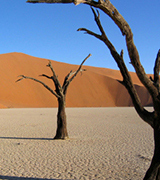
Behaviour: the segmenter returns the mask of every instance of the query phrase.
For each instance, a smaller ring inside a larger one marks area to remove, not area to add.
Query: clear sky
[[[85,64],[86,65],[109,68],[114,69],[118,69],[106,46],[99,40],[89,35],[87,35],[82,32],[77,32],[78,28],[83,27],[87,28],[99,34],[99,31],[94,20],[92,12],[89,6],[84,4],[76,6],[73,4],[32,4],[26,3],[26,0],[1,0],[0,3],[0,28],[0,54],[12,52],[22,52],[34,56],[68,63],[75,64],[79,64],[90,52],[92,55]],[[110,0],[127,21],[132,29],[134,36],[134,40],[139,52],[141,61],[147,73],[153,73],[154,64],[157,53],[160,48],[160,0],[121,0],[123,1],[115,0]],[[131,72],[134,70],[129,62],[129,60],[124,39],[120,31],[107,15],[100,11],[102,24],[109,38],[119,52],[124,48],[124,56],[127,66]]]

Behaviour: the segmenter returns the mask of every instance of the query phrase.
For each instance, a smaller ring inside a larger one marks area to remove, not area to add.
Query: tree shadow
[[[10,176],[1,176],[0,174],[0,179],[5,180],[57,180],[59,179],[54,179],[40,178],[34,178],[24,177]]]
[[[36,138],[22,137],[0,137],[0,139],[12,139],[25,140],[55,140],[52,138]]]

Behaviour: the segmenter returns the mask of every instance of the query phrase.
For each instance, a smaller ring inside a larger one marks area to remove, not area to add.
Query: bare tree
[[[113,45],[109,40],[101,24],[99,11],[95,12],[96,11],[92,8],[91,8],[93,12],[96,23],[101,33],[102,34],[97,34],[85,28],[79,28],[78,31],[85,31],[86,33],[91,35],[103,41],[110,51],[110,52],[112,56],[116,62],[120,70],[121,74],[123,78],[122,84],[125,86],[129,93],[133,102],[135,108],[140,117],[151,126],[154,130],[154,137],[155,147],[154,154],[150,167],[147,172],[144,178],[144,180],[156,180],[160,179],[160,95],[159,86],[160,54],[160,49],[158,52],[157,57],[155,62],[154,73],[154,79],[148,77],[145,72],[144,69],[141,64],[139,59],[139,55],[135,45],[134,44],[133,39],[133,35],[130,28],[127,25],[123,26],[126,22],[125,20],[121,18],[121,20],[119,24],[120,28],[124,30],[122,32],[126,37],[126,42],[131,63],[135,69],[136,73],[138,77],[142,83],[147,89],[152,98],[153,102],[154,111],[153,112],[149,112],[143,107],[140,99],[135,88],[131,78],[128,70],[124,62],[123,55],[123,49],[120,54],[117,51]],[[115,10],[110,12],[119,18],[119,12]]]
[[[55,86],[55,90],[53,90],[47,85],[43,82],[39,80],[32,77],[29,77],[24,75],[20,75],[20,80],[19,78],[16,82],[20,81],[24,79],[30,79],[41,84],[48,90],[57,98],[58,102],[58,106],[57,123],[57,130],[54,139],[68,139],[67,125],[65,107],[66,100],[66,96],[67,90],[69,85],[72,81],[77,75],[80,71],[85,71],[85,69],[82,69],[82,66],[87,59],[92,55],[90,53],[82,62],[77,70],[73,72],[71,71],[65,76],[64,80],[63,85],[61,85],[55,72],[52,66],[51,62],[50,60],[47,66],[48,67],[49,67],[52,72],[52,76],[50,76],[43,74],[41,76],[45,77],[52,80]]]

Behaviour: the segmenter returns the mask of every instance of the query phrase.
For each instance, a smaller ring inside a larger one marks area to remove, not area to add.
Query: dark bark
[[[66,115],[65,108],[65,97],[60,97],[62,98],[58,98],[58,107],[57,122],[57,127],[56,134],[54,138],[55,139],[68,139],[69,137],[68,138],[67,125]]]
[[[147,172],[145,177],[144,180],[160,180],[160,124],[160,113],[159,115],[160,109],[159,87],[159,71],[160,51],[158,52],[155,64],[154,73],[154,80],[151,82],[148,77],[147,77],[143,68],[141,64],[140,64],[138,52],[133,42],[132,37],[132,35],[130,40],[129,40],[126,35],[126,41],[132,65],[133,65],[139,78],[144,85],[145,86],[152,97],[154,106],[154,112],[151,113],[144,109],[141,103],[140,99],[134,86],[133,83],[123,59],[123,51],[119,54],[116,50],[112,43],[110,42],[105,33],[102,26],[100,21],[100,17],[99,12],[97,16],[93,8],[92,9],[93,13],[98,27],[101,33],[101,35],[99,35],[85,28],[81,28],[77,30],[80,31],[84,31],[93,36],[99,39],[104,42],[110,51],[110,52],[112,56],[116,62],[120,70],[121,74],[123,78],[122,84],[125,86],[128,91],[133,102],[135,108],[140,117],[146,122],[154,129],[154,133],[155,149],[153,158],[150,167]]]
[[[27,0],[28,3],[53,3],[53,0]],[[54,0],[54,3],[71,3],[74,1],[70,0]]]
[[[93,8],[92,9],[93,13],[98,27],[101,33],[101,35],[99,35],[85,28],[81,28],[77,30],[80,31],[84,31],[89,34],[99,39],[104,42],[110,51],[110,52],[112,56],[116,62],[120,70],[121,74],[123,78],[122,84],[125,86],[129,93],[133,102],[135,108],[140,117],[146,122],[154,129],[154,133],[155,149],[154,154],[149,170],[148,170],[144,179],[147,180],[160,180],[160,124],[160,113],[159,115],[160,109],[159,87],[159,67],[160,55],[160,51],[158,52],[155,64],[154,73],[154,82],[150,80],[149,79],[146,75],[144,70],[141,64],[140,64],[138,52],[133,42],[132,35],[130,41],[126,34],[126,41],[132,65],[133,65],[139,78],[144,85],[145,86],[152,97],[154,106],[154,112],[149,112],[145,109],[143,107],[136,90],[134,87],[133,83],[123,59],[123,51],[119,54],[116,50],[112,43],[110,42],[105,33],[102,26],[100,21],[100,17],[99,12],[97,16]]]
[[[154,140],[155,146],[154,153],[151,164],[144,178],[144,180],[160,180],[160,126],[159,121],[157,125],[155,125],[154,130]]]

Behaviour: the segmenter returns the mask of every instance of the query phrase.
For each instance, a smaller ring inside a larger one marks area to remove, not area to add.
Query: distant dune
[[[47,90],[41,85],[35,82],[26,79],[20,82],[16,83],[17,76],[22,74],[28,76],[37,78],[43,81],[47,84],[54,89],[53,83],[49,80],[43,77],[38,76],[44,74],[52,75],[50,69],[45,66],[49,63],[47,59],[38,58],[34,57],[21,53],[10,53],[6,54],[0,54],[0,72],[1,76],[0,81],[1,88],[0,95],[0,108],[14,108],[37,107],[57,107],[57,99]],[[69,86],[67,94],[66,105],[68,107],[105,107],[128,106],[132,106],[132,102],[129,96],[127,91],[124,87],[118,80],[121,80],[121,76],[119,70],[113,70],[105,68],[100,68],[87,66],[83,66],[87,71],[78,74],[78,75]],[[52,61],[52,64],[57,75],[61,83],[62,82],[66,74],[70,72],[70,70],[76,70],[79,66],[69,64]],[[140,96],[141,100],[144,105],[148,106],[152,104],[151,98],[145,88],[141,84],[137,78],[135,73],[131,73],[132,78],[136,88]]]

